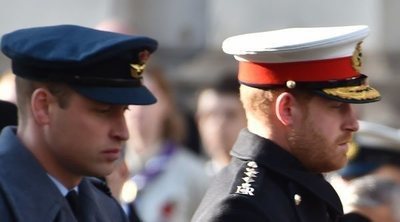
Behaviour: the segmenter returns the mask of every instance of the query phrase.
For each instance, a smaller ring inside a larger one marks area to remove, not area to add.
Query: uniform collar
[[[66,187],[58,180],[54,177],[49,174],[47,174],[48,176],[51,180],[56,186],[61,193],[64,197],[68,194],[69,191],[74,190],[78,193],[79,193],[79,191],[78,186],[76,186],[72,189],[70,190]]]
[[[343,213],[342,205],[336,192],[329,183],[325,180],[321,174],[308,171],[297,159],[288,152],[272,141],[261,137],[248,131],[247,129],[243,129],[240,133],[238,138],[231,152],[231,155],[239,159],[250,161],[251,160],[256,162],[259,166],[263,166],[297,183],[324,201],[336,211],[341,214]]]
[[[61,210],[63,221],[74,221],[72,218],[72,211],[69,210],[68,204],[61,192],[49,177],[44,169],[32,154],[21,142],[16,135],[16,128],[5,127],[0,135],[0,186],[3,190],[6,197],[15,211],[15,214],[23,218],[33,218],[37,221],[54,221]],[[107,216],[100,206],[102,199],[97,198],[96,192],[102,192],[96,190],[91,182],[84,178],[79,185],[79,196],[81,205],[84,209],[85,221],[93,221],[100,222],[107,221]]]
[[[298,160],[288,152],[272,141],[259,136],[248,131],[248,129],[243,129],[240,133],[238,138],[230,154],[240,159],[247,160],[251,160],[255,161],[259,164],[267,166],[274,166],[278,167],[282,169],[298,169],[304,171],[306,170]]]
[[[15,210],[17,215],[21,215],[24,218],[33,218],[43,221],[53,221],[63,204],[67,204],[57,187],[51,181],[43,168],[32,154],[22,143],[16,135],[16,127],[5,127],[0,136],[0,177],[8,179],[0,179],[0,184],[12,206],[18,206]],[[35,206],[33,211],[28,209],[33,209],[32,206]]]

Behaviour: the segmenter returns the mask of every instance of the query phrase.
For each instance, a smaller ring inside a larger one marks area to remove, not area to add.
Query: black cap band
[[[45,68],[34,66],[20,62],[12,61],[12,68],[15,74],[24,78],[37,81],[52,82],[61,82],[69,84],[74,84],[92,86],[130,87],[141,86],[141,79],[136,79],[130,76],[130,67],[125,64],[117,65],[112,61],[103,62],[96,66],[68,67],[67,65],[60,69],[55,68],[51,69],[48,67]]]
[[[306,82],[296,81],[295,83],[295,87],[293,88],[300,89],[305,89],[314,90],[332,88],[351,86],[356,86],[360,85],[364,83],[367,77],[366,75],[362,74],[359,75],[361,76],[350,78],[351,79],[339,80],[334,80],[319,82]],[[269,85],[265,84],[260,85],[258,84],[249,84],[241,82],[241,84],[243,84],[252,87],[262,89],[268,89],[283,88],[281,87],[287,88],[287,86],[285,85],[279,85],[273,84]]]

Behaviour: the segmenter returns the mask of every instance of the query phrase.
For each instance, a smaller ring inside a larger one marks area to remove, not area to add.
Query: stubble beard
[[[320,173],[336,170],[343,166],[346,162],[336,160],[335,156],[331,154],[334,153],[336,148],[335,144],[331,144],[322,134],[317,131],[307,119],[304,119],[303,129],[291,129],[288,138],[291,153],[302,163],[305,168],[313,172]]]

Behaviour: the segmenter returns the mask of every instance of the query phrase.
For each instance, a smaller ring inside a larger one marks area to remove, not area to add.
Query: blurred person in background
[[[125,183],[130,179],[130,174],[129,170],[125,161],[125,156],[123,151],[123,154],[116,164],[116,166],[112,173],[106,176],[105,180],[110,189],[111,193],[114,197],[120,204],[127,216],[129,222],[139,222],[143,221],[139,218],[136,208],[132,201],[135,197],[135,193],[128,193],[132,190],[129,190],[129,183]]]
[[[213,85],[206,87],[200,91],[197,101],[196,118],[201,141],[202,147],[210,160],[206,164],[206,172],[211,178],[230,162],[231,157],[230,152],[237,137],[240,130],[246,126],[246,119],[243,107],[239,97],[239,83],[234,72],[222,74]]]
[[[354,141],[348,152],[349,161],[346,166],[339,171],[339,175],[346,181],[351,181],[352,179],[372,174],[390,178],[400,183],[400,130],[384,125],[376,123],[364,121],[359,121],[360,128],[358,132],[355,134]]]
[[[17,109],[16,102],[15,79],[15,74],[14,76],[11,70],[8,70],[1,74],[0,75],[0,131],[2,130],[1,129],[8,125],[17,125]]]
[[[11,70],[7,70],[7,71],[1,74],[0,75],[0,100],[8,101],[12,103],[16,104],[16,100],[15,81],[15,75],[13,75]]]
[[[354,135],[354,140],[347,153],[349,161],[345,167],[333,174],[328,176],[331,183],[337,191],[343,203],[344,213],[357,212],[369,217],[374,221],[397,221],[395,220],[388,220],[384,218],[396,218],[400,222],[400,217],[393,214],[399,210],[394,208],[398,203],[388,197],[392,194],[399,198],[397,193],[400,185],[400,134],[399,130],[388,126],[376,123],[364,121],[359,121],[359,131]]]
[[[144,84],[153,92],[157,99],[157,104],[150,106],[129,106],[129,111],[126,115],[128,128],[131,135],[130,139],[126,142],[126,161],[133,177],[128,183],[135,183],[137,188],[131,191],[137,193],[134,202],[140,217],[146,222],[185,222],[189,221],[198,205],[207,187],[207,177],[204,171],[204,162],[196,155],[192,153],[180,144],[185,136],[185,124],[179,110],[176,106],[168,81],[163,77],[162,70],[158,68],[147,69],[144,79]]]
[[[15,76],[10,69],[4,72],[4,73],[0,74],[0,130],[6,126],[9,125],[17,126],[17,112],[16,99],[15,80]]]
[[[129,23],[125,21],[120,19],[114,18],[108,18],[98,23],[95,27],[95,29],[105,31],[115,32],[123,34],[135,34],[135,30],[133,26],[128,24]]]
[[[343,198],[343,204],[347,206],[350,212],[359,214],[358,220],[347,220],[354,222],[358,221],[387,222],[400,222],[400,183],[390,178],[384,177],[377,175],[367,175],[352,180],[346,189],[347,196]]]

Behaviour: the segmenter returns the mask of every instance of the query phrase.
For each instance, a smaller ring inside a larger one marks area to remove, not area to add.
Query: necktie
[[[78,194],[75,190],[70,190],[66,196],[66,198],[78,222],[80,218],[80,216],[79,199]]]
[[[128,218],[130,222],[140,222],[142,221],[139,217],[136,211],[134,204],[131,202],[132,203],[128,203]]]

